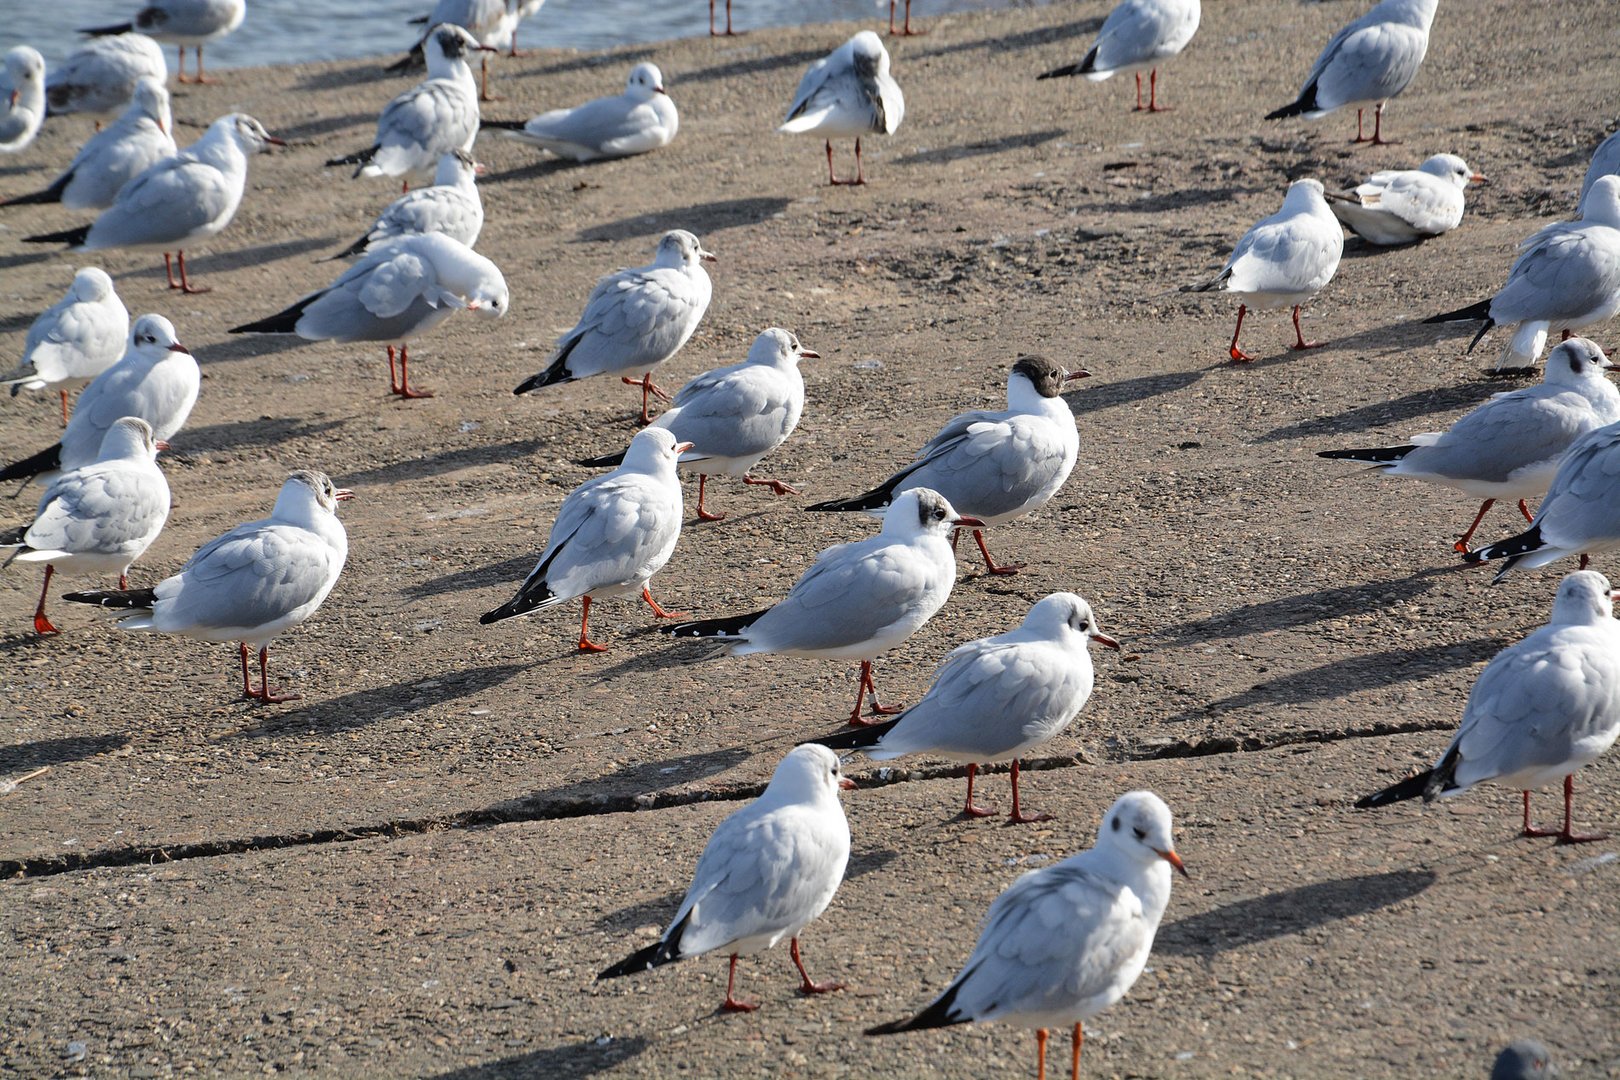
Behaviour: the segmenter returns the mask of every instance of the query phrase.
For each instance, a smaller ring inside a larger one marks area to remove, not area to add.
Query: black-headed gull
[[[635,434],[618,469],[585,482],[565,497],[538,562],[513,599],[479,618],[483,625],[583,598],[583,610],[578,646],[580,652],[605,652],[607,647],[589,640],[588,619],[592,598],[640,595],[658,618],[677,618],[685,613],[664,611],[652,598],[648,582],[670,559],[679,538],[683,507],[676,460],[692,444],[678,441],[667,429],[652,427]]]
[[[1403,92],[1415,76],[1425,56],[1438,0],[1383,0],[1369,12],[1338,31],[1313,64],[1295,101],[1266,115],[1267,120],[1303,115],[1312,120],[1347,106],[1357,107],[1358,131],[1355,141],[1381,144],[1381,117],[1388,100]],[[1364,137],[1362,124],[1364,107],[1375,106],[1375,132],[1370,139]]]
[[[44,492],[31,525],[0,532],[0,547],[14,548],[5,565],[13,561],[45,563],[44,581],[33,621],[35,632],[42,635],[58,633],[44,612],[52,574],[118,574],[120,589],[128,588],[127,571],[159,535],[170,510],[170,490],[154,459],[163,446],[144,419],[124,416],[109,428],[94,463],[60,474]]]
[[[215,236],[231,223],[245,191],[249,157],[283,141],[270,135],[256,119],[243,113],[233,113],[213,121],[203,136],[188,148],[147,168],[121,188],[112,206],[102,212],[92,224],[60,232],[24,237],[31,243],[66,243],[75,250],[99,250],[111,248],[157,249],[163,252],[169,288],[191,293],[210,291],[188,282],[183,249]],[[180,281],[174,279],[170,252],[175,252]]]
[[[1523,836],[1557,836],[1560,843],[1575,843],[1606,838],[1575,835],[1571,827],[1572,774],[1604,753],[1620,735],[1620,622],[1615,621],[1609,580],[1593,570],[1571,572],[1560,584],[1548,624],[1496,655],[1479,676],[1469,696],[1459,730],[1432,768],[1358,801],[1357,808],[1372,808],[1420,796],[1426,801],[1460,794],[1480,782],[1493,781],[1523,791]],[[1530,791],[1563,781],[1564,813],[1562,828],[1557,833],[1535,830],[1530,824]]]
[[[826,548],[779,602],[767,609],[742,615],[675,624],[664,631],[678,637],[722,639],[726,655],[768,653],[861,661],[856,698],[849,723],[859,726],[869,723],[861,717],[866,696],[870,692],[875,714],[899,713],[899,706],[880,706],[872,676],[872,659],[907,639],[936,613],[950,596],[955,576],[954,554],[946,537],[954,528],[983,526],[978,519],[959,515],[943,495],[922,487],[901,493],[887,510],[879,536]]]
[[[785,441],[799,422],[804,403],[804,384],[798,365],[802,358],[819,358],[819,354],[802,347],[793,333],[773,327],[758,335],[744,362],[709,371],[691,380],[676,393],[672,406],[651,425],[669,430],[677,440],[692,445],[679,462],[699,471],[698,521],[720,521],[727,515],[705,510],[706,479],[711,475],[739,476],[746,485],[769,486],[776,495],[799,493],[783,481],[751,477],[751,468]],[[594,467],[620,465],[623,452],[581,462]]]
[[[57,203],[74,210],[104,209],[112,205],[123,185],[152,165],[179,152],[172,136],[173,126],[169,94],[160,79],[142,76],[136,83],[130,104],[115,122],[93,135],[79,151],[70,164],[46,189],[0,202],[0,206]]]
[[[1122,0],[1106,18],[1095,43],[1079,62],[1048,71],[1037,77],[1043,79],[1082,75],[1090,81],[1105,80],[1120,72],[1135,73],[1136,111],[1164,111],[1156,102],[1157,65],[1180,54],[1198,30],[1201,16],[1201,0]],[[1144,108],[1141,96],[1141,73],[1144,69],[1150,72],[1149,103]]]
[[[9,49],[0,60],[4,70],[4,96],[0,100],[0,153],[17,153],[28,147],[36,137],[46,114],[45,82],[46,76],[45,60],[37,50],[25,45]]]
[[[322,261],[365,255],[397,237],[433,233],[442,233],[469,247],[474,246],[484,224],[484,213],[476,182],[478,165],[466,151],[454,150],[441,156],[432,186],[408,191],[385,208],[365,234],[343,251]]]
[[[813,63],[802,78],[779,132],[820,134],[824,136],[830,184],[865,184],[861,156],[861,137],[870,134],[893,135],[904,117],[904,98],[896,80],[890,75],[890,58],[879,37],[871,31],[861,31],[824,58]],[[857,175],[853,180],[838,181],[834,172],[831,137],[854,137]]]
[[[0,378],[0,385],[9,385],[12,397],[21,390],[58,389],[63,425],[68,425],[67,392],[103,373],[123,356],[131,325],[127,310],[116,293],[112,280],[100,267],[84,267],[77,272],[66,295],[35,319],[28,330],[18,366]]]
[[[525,121],[483,121],[484,129],[499,129],[507,136],[548,151],[564,159],[582,162],[644,154],[672,143],[678,131],[678,111],[666,90],[661,72],[655,64],[643,62],[631,69],[623,94],[594,99],[579,106],[548,111]]]
[[[305,621],[320,607],[341,574],[348,550],[347,533],[336,515],[337,502],[354,497],[350,491],[336,488],[324,472],[298,469],[283,483],[270,517],[237,526],[199,549],[177,573],[150,589],[69,593],[63,599],[118,610],[117,623],[124,630],[150,630],[217,642],[238,641],[244,697],[268,704],[297,699],[298,695],[275,696],[267,687],[267,650],[275,638]],[[254,691],[249,680],[249,650],[257,645],[261,684]]]
[[[1578,202],[1577,217],[1584,217],[1588,195],[1595,184],[1603,176],[1620,174],[1620,131],[1616,131],[1603,140],[1595,150],[1581,186]]]
[[[695,331],[710,302],[713,287],[701,263],[716,260],[690,231],[674,230],[662,236],[653,262],[647,266],[617,271],[600,279],[590,294],[578,323],[560,339],[545,368],[522,383],[512,392],[517,395],[595,375],[620,375],[624,383],[642,387],[641,422],[651,422],[647,409],[649,393],[670,398],[652,383],[652,371],[675,355]]]
[[[403,72],[422,66],[425,39],[437,26],[449,24],[465,29],[483,50],[479,82],[479,101],[497,100],[488,93],[488,54],[510,46],[515,56],[515,30],[522,16],[518,0],[438,0],[430,14],[410,21],[430,27],[424,38],[415,43],[406,57],[387,68],[388,72]]]
[[[963,813],[969,817],[991,816],[996,810],[977,806],[973,800],[973,783],[979,764],[1011,759],[1012,823],[1051,821],[1051,814],[1023,814],[1019,799],[1019,758],[1063,733],[1091,697],[1094,679],[1088,645],[1093,641],[1118,651],[1119,642],[1100,631],[1088,603],[1076,594],[1060,591],[1038,601],[1015,630],[962,644],[947,655],[923,699],[890,722],[813,741],[835,750],[858,750],[874,760],[889,760],[916,753],[967,763],[967,792]]]
[[[1036,1030],[1039,1074],[1044,1077],[1048,1029],[1073,1025],[1073,1076],[1078,1079],[1084,1020],[1112,1006],[1126,994],[1144,969],[1171,892],[1172,868],[1187,873],[1174,847],[1172,814],[1162,799],[1149,791],[1132,791],[1120,797],[1106,813],[1094,846],[1056,864],[1023,874],[991,903],[974,950],[951,985],[917,1016],[867,1029],[868,1036],[978,1022],[998,1022]]]
[[[1620,392],[1605,375],[1614,366],[1595,343],[1580,337],[1561,343],[1549,356],[1542,384],[1495,396],[1458,420],[1447,432],[1417,435],[1407,444],[1374,448],[1321,451],[1319,457],[1368,463],[1387,475],[1416,478],[1459,490],[1484,501],[1470,526],[1454,544],[1456,552],[1467,553],[1469,541],[1495,500],[1516,500],[1526,521],[1534,520],[1525,500],[1545,494],[1566,452],[1575,441],[1597,428],[1620,421]]]
[[[178,341],[172,323],[162,316],[147,314],[135,320],[124,357],[92,380],[82,393],[60,441],[42,452],[0,469],[0,480],[54,479],[56,472],[74,469],[95,461],[107,432],[121,417],[132,416],[147,421],[159,440],[169,440],[185,423],[198,397],[201,373],[192,354]]]
[[[1190,291],[1220,291],[1235,295],[1240,301],[1236,326],[1227,354],[1236,363],[1255,359],[1237,346],[1244,318],[1249,306],[1263,310],[1291,306],[1296,335],[1295,350],[1314,348],[1326,343],[1305,340],[1300,325],[1300,308],[1332,280],[1343,254],[1343,230],[1325,201],[1323,185],[1315,179],[1303,179],[1291,183],[1279,213],[1261,220],[1242,237],[1219,275],[1204,284],[1191,287]]]
[[[153,39],[143,34],[127,33],[93,39],[72,52],[63,63],[52,68],[47,76],[46,89],[49,115],[58,115],[71,113],[108,114],[122,110],[130,102],[138,80],[144,77],[153,78],[161,84],[166,81],[167,71],[160,47]]]
[[[808,995],[843,989],[840,983],[814,983],[801,961],[798,939],[804,928],[827,908],[843,878],[850,850],[850,834],[838,791],[855,785],[842,777],[838,756],[823,747],[804,744],[787,753],[759,798],[728,816],[713,833],[702,854],[685,897],[660,940],[600,972],[598,980],[624,976],[715,951],[729,953],[728,985],[722,1011],[751,1012],[759,1006],[737,1000],[734,984],[738,957],[756,954],[789,939],[789,954],[801,977],[801,992]]]
[[[241,25],[246,15],[246,0],[144,0],[143,5],[129,22],[79,31],[94,36],[122,35],[132,31],[147,35],[158,41],[174,44],[178,47],[177,81],[182,84],[193,82],[200,84],[215,82],[205,77],[202,46],[225,37]],[[196,76],[189,80],[184,73],[184,58],[187,45],[194,47],[196,58]]]
[[[881,515],[900,492],[920,488],[938,490],[956,509],[989,527],[1011,521],[1043,506],[1063,485],[1077,461],[1079,438],[1073,414],[1061,395],[1063,382],[1089,376],[1088,371],[1069,372],[1042,356],[1024,356],[1017,361],[1008,377],[1007,410],[978,410],[954,416],[916,455],[914,461],[869,492],[847,499],[819,502],[806,508],[812,511],[861,511]],[[1023,564],[995,564],[979,527],[972,532],[990,574],[1012,574],[1023,568]]]
[[[1424,161],[1417,169],[1379,171],[1349,193],[1327,193],[1330,209],[1346,227],[1371,244],[1382,246],[1401,245],[1427,239],[1455,229],[1460,224],[1465,208],[1465,189],[1470,182],[1483,183],[1487,178],[1474,172],[1464,159],[1452,154],[1436,154]]]
[[[390,366],[390,392],[407,399],[433,396],[431,392],[411,389],[408,383],[408,341],[463,309],[488,317],[504,317],[509,307],[509,293],[504,278],[495,263],[441,232],[397,237],[364,257],[324,289],[305,295],[292,306],[263,320],[229,329],[230,333],[295,334],[309,341],[385,342]],[[396,344],[398,348],[398,377],[395,372]]]

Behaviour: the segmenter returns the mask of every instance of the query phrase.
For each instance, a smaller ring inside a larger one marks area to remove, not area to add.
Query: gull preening
[[[1060,394],[1064,382],[1089,376],[1085,370],[1070,372],[1042,356],[1020,357],[1007,378],[1007,410],[978,410],[954,416],[915,456],[915,461],[873,489],[855,497],[816,503],[807,508],[812,511],[861,511],[882,515],[900,492],[926,487],[939,492],[959,511],[990,527],[1011,521],[1041,507],[1061,488],[1078,460],[1079,438],[1073,413]],[[990,574],[1015,574],[1024,564],[995,564],[979,527],[972,534]]]
[[[672,143],[678,131],[678,111],[668,93],[659,67],[646,61],[631,68],[623,94],[595,99],[576,107],[551,110],[524,121],[483,121],[483,128],[500,129],[504,135],[542,149],[564,159],[582,162],[644,154]]]
[[[46,77],[45,61],[37,50],[25,45],[12,48],[3,55],[4,82],[0,87],[0,139],[0,153],[17,153],[27,148],[34,140],[46,115],[45,81]]]
[[[585,482],[565,497],[549,535],[547,547],[513,599],[480,617],[480,624],[488,624],[581,598],[584,604],[577,650],[584,652],[605,652],[607,647],[589,640],[588,619],[593,598],[639,595],[659,618],[680,618],[684,613],[666,611],[651,598],[648,581],[669,561],[679,538],[683,506],[676,462],[680,454],[692,446],[660,427],[650,427],[635,434],[620,466],[612,472]]]
[[[386,344],[390,368],[390,392],[406,399],[431,397],[433,392],[411,389],[408,383],[408,341],[463,309],[488,317],[504,317],[509,307],[509,294],[503,275],[493,262],[442,232],[397,237],[361,259],[326,288],[308,294],[283,311],[259,321],[231,328],[228,333],[295,334],[309,341],[377,342]]]
[[[678,352],[695,331],[710,302],[713,286],[701,263],[716,260],[690,231],[674,230],[662,236],[653,262],[647,266],[617,271],[600,279],[590,294],[578,323],[561,338],[545,369],[521,383],[513,392],[517,395],[595,375],[619,375],[625,384],[642,387],[641,423],[649,423],[648,394],[655,394],[669,401],[668,395],[652,383],[652,372]]]
[[[1494,781],[1523,792],[1523,836],[1555,836],[1564,844],[1606,839],[1572,833],[1572,774],[1604,753],[1620,735],[1620,625],[1614,618],[1610,581],[1596,571],[1582,570],[1566,575],[1559,587],[1548,624],[1496,655],[1481,673],[1469,695],[1458,732],[1432,768],[1358,801],[1357,808],[1372,808],[1420,796],[1426,802],[1463,793],[1479,782]],[[1564,811],[1562,829],[1551,833],[1531,827],[1529,792],[1561,781],[1563,785]]]
[[[107,430],[94,463],[60,474],[44,492],[31,525],[0,532],[0,546],[14,549],[3,565],[16,561],[45,563],[44,578],[32,625],[40,636],[58,633],[44,612],[52,574],[118,574],[120,588],[128,588],[127,571],[159,535],[170,510],[170,491],[155,456],[166,445],[157,440],[149,424],[136,417],[122,417]]]
[[[1385,144],[1381,136],[1381,117],[1388,100],[1399,95],[1412,82],[1425,56],[1438,0],[1383,0],[1370,11],[1337,32],[1311,67],[1296,101],[1265,115],[1268,120],[1301,115],[1314,120],[1346,106],[1357,107],[1358,129],[1355,143]],[[1363,136],[1363,112],[1366,106],[1375,106],[1375,131],[1370,139]]]
[[[63,63],[52,68],[45,82],[49,115],[72,113],[107,114],[123,110],[130,101],[140,78],[151,78],[162,84],[166,82],[167,71],[160,47],[151,37],[136,32],[93,38],[71,53]]]
[[[1073,1025],[1073,1080],[1078,1080],[1084,1020],[1112,1006],[1126,994],[1143,971],[1172,889],[1172,867],[1187,876],[1174,844],[1172,814],[1164,802],[1150,791],[1132,791],[1120,797],[1106,813],[1094,847],[1053,865],[1024,873],[991,903],[973,951],[951,985],[915,1017],[868,1028],[867,1035],[888,1034],[974,1022],[998,1022],[1036,1030],[1039,1074],[1044,1077],[1048,1029]]]
[[[44,190],[0,201],[0,206],[57,203],[74,210],[106,209],[112,205],[124,184],[156,163],[179,152],[172,136],[173,126],[169,94],[161,80],[143,76],[136,83],[130,104],[115,122],[95,134],[83,145],[67,168]]]
[[[711,475],[739,476],[745,485],[769,486],[776,495],[800,493],[782,480],[753,478],[750,470],[785,441],[797,425],[804,406],[804,384],[798,365],[802,358],[819,358],[819,354],[802,347],[793,333],[774,327],[759,334],[744,362],[710,371],[691,380],[675,394],[672,407],[653,422],[652,427],[670,430],[677,440],[691,445],[678,460],[700,472],[696,514],[699,521],[720,521],[727,515],[705,509],[706,479]],[[589,467],[616,466],[623,461],[623,452],[581,462]]]
[[[813,982],[802,963],[798,940],[805,927],[825,911],[843,879],[850,851],[850,834],[839,796],[840,789],[855,786],[842,776],[837,756],[821,746],[803,745],[787,753],[759,798],[728,816],[713,833],[703,851],[684,899],[661,939],[599,973],[598,980],[624,976],[715,951],[729,954],[728,982],[723,1012],[752,1012],[759,1006],[735,998],[735,977],[738,958],[762,952],[788,938],[790,956],[801,978],[800,991],[807,995],[840,990],[843,984]]]
[[[824,58],[813,63],[802,78],[780,132],[818,134],[824,136],[830,185],[865,184],[861,153],[861,136],[872,134],[893,135],[904,117],[903,93],[890,73],[890,58],[879,37],[871,31],[861,31]],[[833,169],[832,137],[854,137],[857,175],[853,180],[838,180]]]
[[[1584,217],[1588,196],[1598,180],[1605,176],[1620,174],[1620,131],[1616,131],[1603,140],[1595,150],[1581,186],[1578,202],[1577,217]]]
[[[115,609],[118,627],[125,630],[150,630],[216,642],[238,641],[244,697],[268,704],[296,700],[299,695],[274,695],[268,687],[268,648],[275,638],[305,621],[320,607],[338,579],[347,557],[347,533],[336,515],[337,502],[354,497],[351,491],[336,488],[324,472],[298,469],[284,482],[269,518],[239,525],[201,547],[177,573],[150,589],[96,591],[66,594],[65,600]],[[249,651],[256,645],[261,683],[256,691],[249,679]]]
[[[1463,158],[1450,154],[1434,154],[1414,170],[1389,170],[1377,172],[1350,193],[1327,193],[1330,209],[1346,227],[1371,244],[1382,246],[1402,245],[1437,236],[1456,228],[1462,220],[1465,207],[1465,189],[1470,182],[1483,183],[1487,178],[1474,172]]]
[[[674,636],[722,639],[724,655],[764,653],[860,661],[857,695],[849,723],[859,726],[869,723],[861,717],[868,692],[876,714],[894,714],[901,708],[880,705],[872,676],[872,660],[918,631],[947,602],[955,579],[955,557],[946,535],[958,527],[983,527],[978,519],[959,515],[943,495],[924,487],[901,493],[887,511],[879,536],[826,548],[779,602],[767,609],[742,615],[679,623],[663,629]]]
[[[226,36],[241,25],[246,15],[246,0],[144,0],[143,5],[129,22],[79,31],[94,36],[121,35],[135,31],[159,41],[176,45],[178,54],[177,81],[182,84],[193,82],[200,84],[213,82],[204,73],[203,46]],[[196,57],[196,76],[189,80],[183,71],[186,46],[193,46]]]
[[[324,261],[368,254],[389,241],[402,236],[441,233],[470,248],[475,244],[484,224],[484,213],[476,182],[478,165],[466,151],[454,150],[441,155],[432,186],[408,191],[390,204],[374,222],[367,233],[344,250]]]
[[[77,272],[66,295],[35,319],[28,330],[18,366],[0,378],[0,385],[9,385],[13,398],[22,390],[58,389],[63,427],[68,423],[68,390],[90,381],[120,359],[129,336],[130,318],[108,275],[98,267],[84,267]]]
[[[1083,75],[1088,81],[1103,81],[1118,73],[1135,73],[1136,111],[1165,111],[1156,101],[1157,66],[1181,53],[1196,32],[1201,18],[1201,0],[1123,0],[1107,15],[1096,41],[1081,61],[1045,72],[1038,79]],[[1141,72],[1149,70],[1149,104],[1143,107],[1141,91]]]
[[[1091,697],[1095,677],[1088,647],[1092,640],[1117,651],[1120,643],[1101,631],[1087,601],[1075,594],[1061,591],[1038,600],[1015,630],[962,644],[947,655],[924,698],[890,722],[813,741],[835,750],[857,750],[874,760],[890,760],[912,754],[922,754],[967,764],[967,792],[963,812],[966,817],[992,816],[997,810],[974,804],[973,785],[979,764],[1011,760],[1012,823],[1051,821],[1049,814],[1024,814],[1019,797],[1019,759],[1029,751],[1050,741],[1066,729]]]
[[[1596,429],[1620,420],[1620,392],[1605,374],[1615,366],[1595,343],[1581,337],[1561,343],[1548,357],[1543,383],[1493,397],[1457,421],[1447,432],[1417,435],[1407,444],[1374,448],[1321,451],[1319,457],[1368,463],[1386,475],[1408,477],[1450,487],[1484,501],[1473,521],[1453,547],[1464,554],[1475,531],[1496,500],[1516,500],[1526,521],[1534,520],[1526,501],[1546,493],[1565,454],[1576,440]]]
[[[1233,362],[1251,362],[1255,357],[1238,349],[1238,342],[1247,308],[1266,310],[1291,306],[1297,341],[1291,348],[1303,351],[1326,343],[1305,340],[1300,323],[1300,308],[1332,280],[1343,254],[1343,230],[1325,201],[1323,185],[1315,179],[1304,179],[1292,182],[1279,212],[1258,222],[1241,239],[1219,275],[1204,284],[1190,287],[1190,291],[1222,291],[1239,298],[1238,318],[1228,353]]]

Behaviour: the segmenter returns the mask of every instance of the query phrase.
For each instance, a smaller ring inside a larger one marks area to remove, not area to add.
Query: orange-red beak
[[[1175,851],[1173,849],[1166,851],[1157,851],[1158,855],[1169,863],[1185,877],[1190,878],[1182,860]]]
[[[171,449],[170,444],[165,440],[160,439],[155,441],[155,449],[160,452],[165,452]]]
[[[1470,176],[1469,180],[1474,183],[1481,184],[1488,184],[1489,182],[1488,177],[1483,174],[1475,173]]]
[[[695,444],[689,441],[688,442],[678,443],[674,448],[674,452],[677,454],[683,453],[688,450],[692,449]]]
[[[1092,639],[1105,646],[1118,652],[1121,647],[1118,641],[1110,636],[1099,632],[1093,632],[1091,635]]]
[[[168,347],[168,351],[191,355],[189,349],[178,342]]]
[[[1084,369],[1079,369],[1071,372],[1066,372],[1063,381],[1073,381],[1090,377],[1091,373]]]
[[[983,528],[987,527],[981,519],[969,516],[960,516],[952,521],[952,525],[956,527],[977,528]]]
[[[354,492],[349,489],[336,489],[334,493],[334,498],[338,501],[345,501],[354,499],[356,497]]]
[[[843,790],[852,790],[856,788],[856,783],[851,779],[845,777],[839,779],[839,787]]]
[[[822,356],[815,351],[801,347],[799,351],[799,357],[804,358],[818,359]]]

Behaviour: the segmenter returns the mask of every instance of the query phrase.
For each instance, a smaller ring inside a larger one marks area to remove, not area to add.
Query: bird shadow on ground
[[[1434,884],[1438,876],[1430,870],[1403,870],[1317,883],[1233,903],[1160,927],[1154,950],[1173,955],[1198,957],[1207,961],[1227,951],[1294,934],[1390,906],[1419,895]]]
[[[221,342],[201,346],[194,354],[200,365],[252,359],[318,344],[293,335],[276,335],[252,334],[233,337]]]
[[[214,273],[262,265],[336,245],[341,240],[341,236],[333,235],[326,237],[307,237],[262,245],[204,256],[201,260],[192,260],[192,265],[201,272]]]
[[[0,256],[0,269],[9,269],[37,264],[48,261],[56,256],[67,254],[66,250],[53,250],[48,251],[32,252]]]
[[[1022,33],[978,39],[919,51],[905,56],[908,61],[945,56],[980,49],[996,52],[1005,52],[1028,48],[1094,34],[1101,29],[1103,18],[1087,18],[1059,26],[1036,28]],[[1029,77],[1034,80],[1034,73]]]
[[[599,916],[592,924],[592,929],[600,931],[627,931],[651,923],[661,926],[671,918],[685,895],[685,889],[676,889],[650,900],[639,902]]]
[[[526,439],[502,444],[473,446],[424,457],[416,457],[358,472],[345,474],[345,481],[352,486],[377,483],[386,483],[441,474],[476,465],[497,464],[534,454],[545,445],[545,440]]]
[[[680,84],[733,78],[762,73],[777,73],[802,67],[827,55],[829,49],[811,49],[788,53],[765,55],[737,60],[687,73],[679,73],[672,81],[671,85],[677,88]]]
[[[88,759],[127,746],[129,737],[121,734],[108,735],[68,737],[42,740],[0,747],[0,776],[18,772],[28,772],[41,767]]]
[[[953,146],[916,152],[895,159],[897,164],[940,164],[956,160],[998,153],[1013,149],[1034,147],[1064,136],[1067,132],[1060,129],[1048,129],[1039,131],[1015,134],[998,139],[980,141]]]
[[[1233,201],[1265,191],[1270,188],[1233,186],[1200,190],[1192,189],[1176,189],[1127,200],[1119,198],[1074,205],[1073,210],[1081,214],[1116,215],[1121,213],[1142,214],[1159,214],[1195,207],[1211,206]],[[1230,250],[1231,239],[1222,238],[1211,245],[1210,251],[1223,261]]]
[[[43,166],[39,164],[22,164],[18,165],[11,165],[0,167],[0,177],[9,176],[22,175],[38,171],[43,171]]]
[[[312,73],[293,87],[298,90],[323,90],[351,88],[359,84],[398,80],[404,83],[408,76],[387,72],[384,65],[366,67],[349,64],[337,69]],[[367,118],[375,118],[376,114],[372,113]]]
[[[273,134],[289,142],[313,142],[317,136],[325,135],[340,130],[374,122],[376,117],[376,113],[352,113],[339,116],[325,117],[308,121],[304,123],[278,127]]]
[[[525,579],[534,566],[539,552],[527,552],[521,555],[477,568],[452,572],[421,583],[409,585],[399,591],[401,595],[411,600],[420,600],[473,588],[502,583],[514,585]]]
[[[1149,398],[1177,392],[1198,382],[1209,373],[1208,369],[1141,376],[1112,382],[1085,385],[1062,396],[1077,416],[1115,406],[1141,401]]]
[[[585,168],[587,164],[549,156],[526,165],[499,173],[490,174],[479,179],[478,184],[482,186],[511,182],[540,179],[554,174]]]
[[[1407,601],[1435,587],[1442,576],[1455,573],[1461,563],[1419,571],[1403,579],[1368,582],[1327,588],[1246,605],[1206,618],[1189,621],[1150,632],[1146,637],[1160,639],[1171,645],[1184,645],[1306,625],[1326,619],[1373,612]]]
[[[1387,401],[1356,407],[1332,416],[1316,417],[1284,425],[1257,437],[1254,443],[1267,443],[1322,436],[1346,434],[1408,421],[1421,416],[1476,406],[1500,390],[1500,386],[1485,382],[1471,382],[1452,386],[1418,391]]]
[[[853,854],[847,865],[845,880],[849,880],[882,870],[897,860],[900,853],[892,848]]]
[[[646,1051],[648,1040],[640,1035],[626,1038],[604,1036],[584,1042],[571,1043],[535,1052],[464,1067],[437,1075],[433,1080],[536,1080],[563,1077],[587,1077],[622,1065]]]
[[[550,804],[569,804],[597,798],[606,791],[644,793],[658,792],[712,778],[733,768],[751,756],[750,748],[732,747],[714,751],[625,765],[612,772],[566,783],[490,807],[493,812],[514,811],[534,812]]]
[[[10,332],[28,328],[38,318],[37,314],[22,313],[12,316],[0,318],[0,332]]]
[[[182,455],[248,447],[279,446],[292,440],[323,435],[343,426],[344,420],[312,422],[296,418],[272,418],[263,420],[226,423],[185,429],[183,437],[175,440],[181,445]]]
[[[674,228],[682,228],[703,236],[730,229],[757,225],[784,211],[794,200],[781,197],[756,197],[726,200],[698,204],[657,214],[644,214],[582,229],[577,235],[578,242],[611,241],[659,234]]]
[[[503,78],[507,75],[523,78],[560,74],[605,67],[611,69],[623,66],[628,67],[645,60],[654,59],[657,51],[651,47],[636,47],[604,54],[600,53],[581,54],[544,67],[532,68],[523,71],[503,72]]]
[[[530,667],[526,664],[499,664],[484,667],[445,672],[352,692],[264,717],[259,722],[229,734],[229,738],[253,738],[274,737],[295,733],[333,734],[365,726],[389,714],[417,710],[446,703],[499,686]]]

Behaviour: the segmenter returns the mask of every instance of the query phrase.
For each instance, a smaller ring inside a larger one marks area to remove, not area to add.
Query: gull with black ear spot
[[[905,107],[902,92],[890,72],[890,58],[879,37],[871,31],[862,31],[825,57],[812,64],[801,81],[780,132],[820,134],[824,137],[830,185],[861,185],[865,183],[861,157],[861,136],[872,134],[892,135],[901,123]],[[837,180],[833,167],[831,137],[854,137],[857,175],[853,180]]]
[[[1465,208],[1465,190],[1470,183],[1486,183],[1486,176],[1474,172],[1464,159],[1454,154],[1436,154],[1424,161],[1417,169],[1379,171],[1349,193],[1325,193],[1330,209],[1345,226],[1369,243],[1380,246],[1404,245],[1428,239],[1455,229],[1461,222]]]

